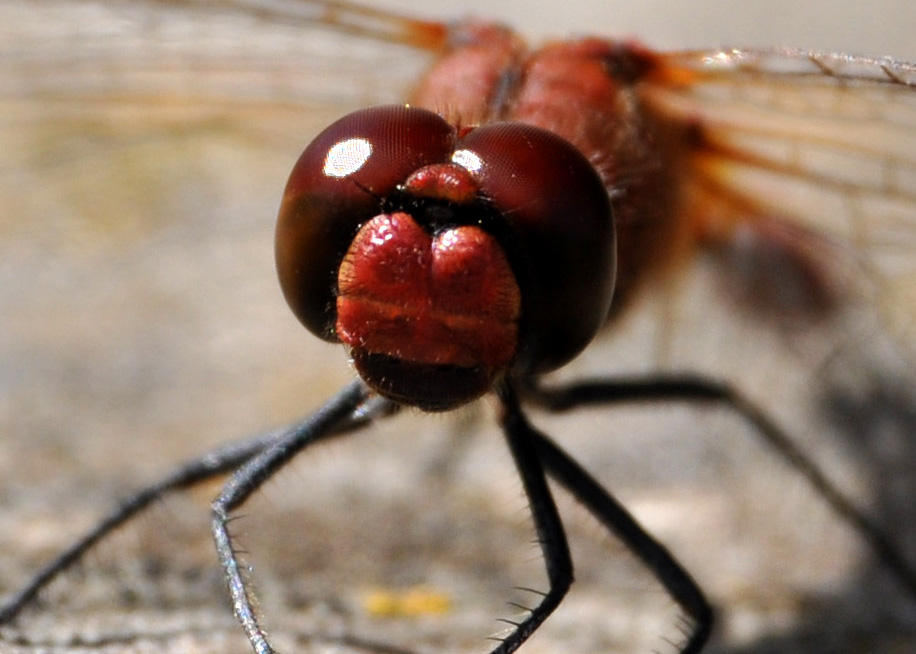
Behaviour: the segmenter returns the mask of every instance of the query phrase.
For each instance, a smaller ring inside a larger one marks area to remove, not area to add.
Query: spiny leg
[[[544,467],[549,475],[562,485],[596,517],[606,528],[617,536],[627,547],[653,574],[680,606],[693,620],[692,632],[680,650],[681,654],[695,654],[701,651],[711,632],[713,620],[713,613],[701,589],[664,546],[649,535],[619,502],[608,493],[596,480],[565,452],[541,432],[532,429],[530,434]]]
[[[757,433],[766,443],[807,481],[841,519],[851,526],[872,549],[880,561],[888,568],[910,595],[916,597],[916,570],[905,558],[884,529],[861,510],[834,485],[817,465],[797,447],[789,435],[771,420],[765,413],[727,384],[701,376],[685,375],[681,376],[660,376],[638,379],[592,380],[569,384],[555,388],[545,388],[531,384],[525,388],[525,398],[551,411],[559,412],[586,405],[652,401],[681,402],[700,401],[721,403],[733,410],[753,425]]]
[[[82,559],[84,555],[106,536],[168,493],[189,487],[236,468],[278,436],[278,432],[271,432],[247,442],[232,444],[185,463],[164,478],[137,492],[122,503],[88,532],[35,574],[27,585],[8,598],[0,610],[0,624],[7,624],[13,621],[34,598],[57,577]]]
[[[186,462],[163,478],[136,492],[95,525],[92,529],[37,572],[25,586],[8,598],[0,608],[0,625],[10,624],[53,580],[78,563],[97,543],[155,502],[171,493],[184,490],[236,469],[274,443],[300,428],[300,424],[281,428],[242,441],[224,446]],[[333,432],[327,432],[326,436],[338,435],[364,426],[374,418],[397,409],[387,402],[372,398],[357,408],[346,422]]]
[[[354,414],[369,398],[369,390],[358,380],[346,388],[313,415],[251,458],[230,477],[219,496],[212,504],[211,525],[219,559],[226,576],[234,610],[257,654],[270,654],[274,651],[260,625],[252,603],[252,597],[241,571],[241,567],[228,527],[231,512],[238,507],[268,479],[305,447],[346,427]]]
[[[529,637],[558,606],[569,589],[573,580],[572,562],[566,536],[536,448],[536,433],[521,411],[514,389],[508,383],[498,391],[502,406],[501,424],[524,486],[545,562],[549,586],[549,590],[523,621],[514,625],[514,630],[493,650],[492,654],[509,654],[514,651]]]

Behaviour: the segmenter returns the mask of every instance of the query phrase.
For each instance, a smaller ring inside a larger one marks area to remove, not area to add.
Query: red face
[[[564,139],[536,127],[501,122],[459,132],[432,111],[396,105],[355,112],[334,124],[310,143],[295,166],[287,186],[277,226],[276,253],[281,286],[290,305],[303,324],[320,337],[345,343],[360,375],[374,389],[393,400],[431,410],[446,410],[480,396],[504,375],[542,372],[564,365],[587,345],[606,317],[612,296],[614,272],[614,237],[610,206],[605,188],[588,161]]]

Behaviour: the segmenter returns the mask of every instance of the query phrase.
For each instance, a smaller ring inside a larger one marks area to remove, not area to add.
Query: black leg
[[[125,501],[83,536],[33,576],[29,583],[5,601],[0,610],[0,625],[12,622],[36,595],[57,577],[80,560],[94,546],[107,535],[168,493],[189,487],[236,468],[279,436],[283,432],[275,431],[242,443],[233,444],[209,453],[197,459],[187,462],[164,478],[137,492]]]
[[[561,484],[626,545],[628,549],[642,561],[680,606],[693,620],[693,630],[680,650],[681,654],[698,654],[710,636],[713,620],[712,610],[698,585],[673,557],[665,547],[651,537],[626,510],[623,506],[577,463],[544,434],[532,429],[531,434],[537,451],[548,474]]]
[[[537,434],[521,412],[514,390],[509,385],[499,390],[502,407],[501,423],[525,489],[545,562],[549,585],[549,589],[538,605],[531,610],[527,618],[515,626],[514,630],[493,650],[492,654],[511,654],[531,635],[556,608],[568,591],[573,579],[572,563],[566,536],[554,501],[549,488],[536,446]]]
[[[370,391],[360,382],[354,382],[303,423],[288,431],[244,463],[227,482],[220,495],[212,504],[212,529],[219,559],[226,575],[234,610],[257,654],[270,654],[274,651],[260,625],[252,603],[252,597],[241,571],[241,566],[228,529],[231,512],[238,507],[270,477],[306,446],[346,428],[368,398]]]
[[[916,597],[916,570],[907,561],[884,530],[832,484],[820,468],[799,449],[788,435],[764,413],[727,384],[699,376],[662,376],[639,379],[594,380],[575,383],[556,388],[546,388],[531,384],[525,388],[525,399],[554,412],[569,410],[583,405],[654,401],[677,402],[716,402],[727,406],[752,424],[763,441],[809,482],[836,514],[857,532],[912,596]]]
[[[183,464],[167,476],[139,491],[125,501],[82,537],[34,575],[27,585],[6,600],[0,608],[0,625],[11,623],[36,596],[56,578],[81,560],[84,555],[106,536],[167,494],[185,489],[236,469],[256,455],[301,427],[297,426],[282,428],[236,443],[222,447]],[[363,426],[377,416],[391,412],[395,407],[389,403],[374,398],[358,407],[337,431],[324,434],[329,436],[346,432]]]

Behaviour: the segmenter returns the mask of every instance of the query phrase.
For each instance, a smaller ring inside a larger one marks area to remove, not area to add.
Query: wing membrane
[[[686,127],[692,141],[685,147],[685,214],[695,217],[704,236],[717,245],[726,240],[731,246],[751,232],[806,269],[809,278],[798,284],[833,286],[828,292],[855,296],[880,310],[885,326],[893,332],[902,348],[909,349],[916,334],[916,155],[916,66],[892,60],[792,51],[728,50],[663,55],[660,72],[642,91],[649,108],[663,119]],[[796,230],[798,247],[775,243],[768,230],[776,223]],[[787,282],[775,270],[774,283]]]

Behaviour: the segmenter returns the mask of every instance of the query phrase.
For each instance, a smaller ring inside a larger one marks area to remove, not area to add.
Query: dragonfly
[[[28,436],[9,446],[5,467],[25,479],[35,478],[17,469],[31,460],[43,479],[54,479],[75,467],[146,471],[152,457],[164,467],[178,446],[190,456],[205,444],[276,420],[277,407],[298,414],[304,397],[327,397],[349,378],[340,357],[309,348],[276,291],[265,237],[262,217],[274,214],[289,167],[311,135],[357,106],[401,101],[442,48],[447,25],[328,3],[227,4],[127,3],[57,5],[58,17],[43,24],[23,6],[14,25],[38,24],[33,34],[16,29],[9,37],[4,113],[13,161],[3,172],[7,225],[4,293],[9,307],[5,433]],[[748,197],[767,208],[767,230],[705,242],[733,245],[692,255],[670,276],[622,304],[599,351],[588,349],[576,371],[582,374],[694,372],[728,380],[782,424],[812,430],[809,412],[816,399],[828,407],[825,443],[831,449],[845,431],[867,436],[869,423],[885,420],[904,430],[913,401],[905,382],[912,380],[913,200],[912,68],[893,60],[809,55],[803,52],[718,49],[660,55],[661,76],[649,96],[656,110],[682,128],[701,126],[713,140],[689,158],[691,205],[712,219],[704,227],[728,231]],[[139,433],[152,435],[148,457],[111,447]],[[800,294],[779,295],[760,272],[774,269]],[[230,455],[246,461],[276,435]],[[81,444],[53,457],[55,437]],[[392,74],[381,80],[365,76],[367,62]],[[256,391],[239,380],[257,375],[264,386]],[[838,240],[832,248],[810,234]],[[246,626],[251,634],[260,628],[252,616]],[[678,645],[700,646],[686,634]],[[327,49],[348,53],[328,61]],[[245,298],[225,299],[227,287]],[[190,285],[195,301],[181,300]]]

